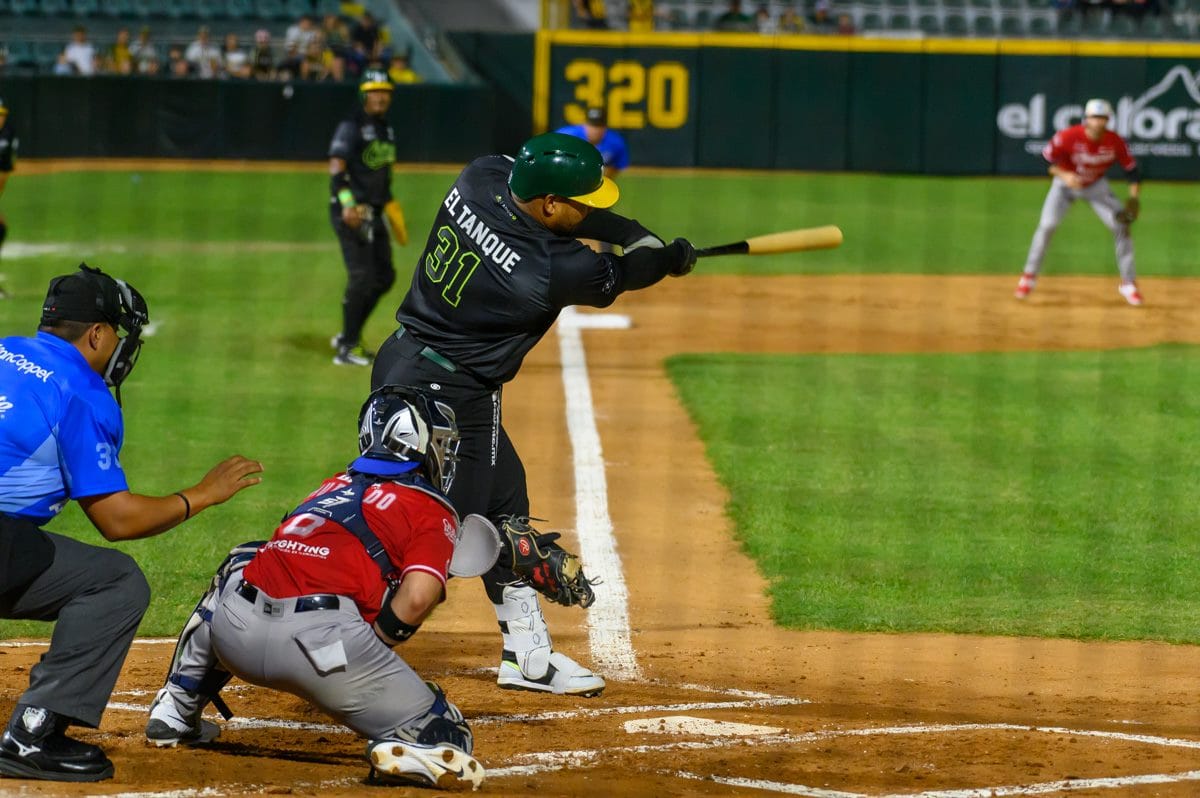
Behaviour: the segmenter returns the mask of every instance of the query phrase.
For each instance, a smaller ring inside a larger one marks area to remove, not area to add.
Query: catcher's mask
[[[125,333],[120,339],[102,374],[107,385],[116,389],[117,400],[120,404],[120,386],[132,371],[140,353],[142,328],[149,322],[147,305],[141,294],[128,283],[81,263],[78,272],[52,279],[43,305],[41,325],[52,325],[58,321],[104,322]]]
[[[430,483],[444,493],[448,492],[453,482],[457,463],[457,454],[460,441],[453,411],[448,405],[408,386],[385,385],[373,392],[361,408],[359,419],[359,446],[361,455],[348,467],[351,472],[393,478],[422,468]]]

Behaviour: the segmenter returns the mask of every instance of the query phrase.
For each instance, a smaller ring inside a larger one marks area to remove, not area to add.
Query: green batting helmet
[[[513,194],[522,201],[549,194],[572,199],[595,208],[608,208],[618,201],[619,191],[615,183],[603,175],[603,160],[597,149],[586,140],[561,133],[547,133],[534,137],[523,144],[515,158],[508,184]]]

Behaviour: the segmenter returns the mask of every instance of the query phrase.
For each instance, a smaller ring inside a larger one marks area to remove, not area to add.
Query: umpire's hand
[[[223,503],[243,489],[261,482],[261,478],[253,475],[261,473],[263,468],[261,463],[236,454],[213,467],[197,485],[193,490],[200,494],[202,508]]]

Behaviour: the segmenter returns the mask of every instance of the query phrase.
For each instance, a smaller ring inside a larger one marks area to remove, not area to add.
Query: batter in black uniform
[[[506,514],[529,515],[529,504],[524,467],[502,424],[501,386],[516,375],[524,358],[568,305],[609,306],[621,292],[646,288],[668,275],[686,275],[695,265],[694,249],[684,238],[667,245],[636,222],[606,210],[619,198],[616,184],[604,176],[601,154],[586,140],[551,132],[526,141],[516,158],[489,156],[475,160],[462,171],[443,202],[397,317],[402,326],[382,346],[372,374],[372,387],[397,382],[426,388],[454,407],[461,437],[458,474],[449,495],[459,514],[478,513],[495,520]],[[535,590],[520,584],[511,572],[496,568],[483,578],[501,627],[503,646],[498,682],[504,688],[594,696],[604,689],[605,681],[564,654],[554,652]],[[577,241],[582,237],[621,245],[624,255],[598,254]]]
[[[399,209],[391,195],[391,172],[395,157],[395,135],[386,119],[393,88],[384,72],[367,71],[359,87],[363,106],[336,128],[329,150],[331,182],[330,213],[332,224],[339,241],[348,275],[348,281],[342,304],[343,330],[330,341],[336,352],[333,362],[339,365],[369,366],[372,355],[360,345],[362,329],[379,300],[393,285],[395,278],[391,248],[384,219],[385,212],[392,221],[393,231],[401,245],[408,242],[401,217],[398,227],[396,220]]]
[[[2,196],[8,179],[13,169],[19,142],[16,136],[14,128],[8,122],[8,109],[0,98],[0,196]],[[0,248],[2,246],[7,234],[6,220],[0,212]],[[0,298],[7,296],[7,292],[0,287]]]

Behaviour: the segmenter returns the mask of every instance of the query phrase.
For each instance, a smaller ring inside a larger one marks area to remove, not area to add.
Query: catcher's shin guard
[[[531,587],[520,585],[510,585],[503,588],[502,602],[493,604],[502,634],[504,648],[497,683],[504,689],[524,690],[591,697],[601,693],[606,685],[604,680],[562,653],[553,651],[551,637],[542,613],[537,592]]]

